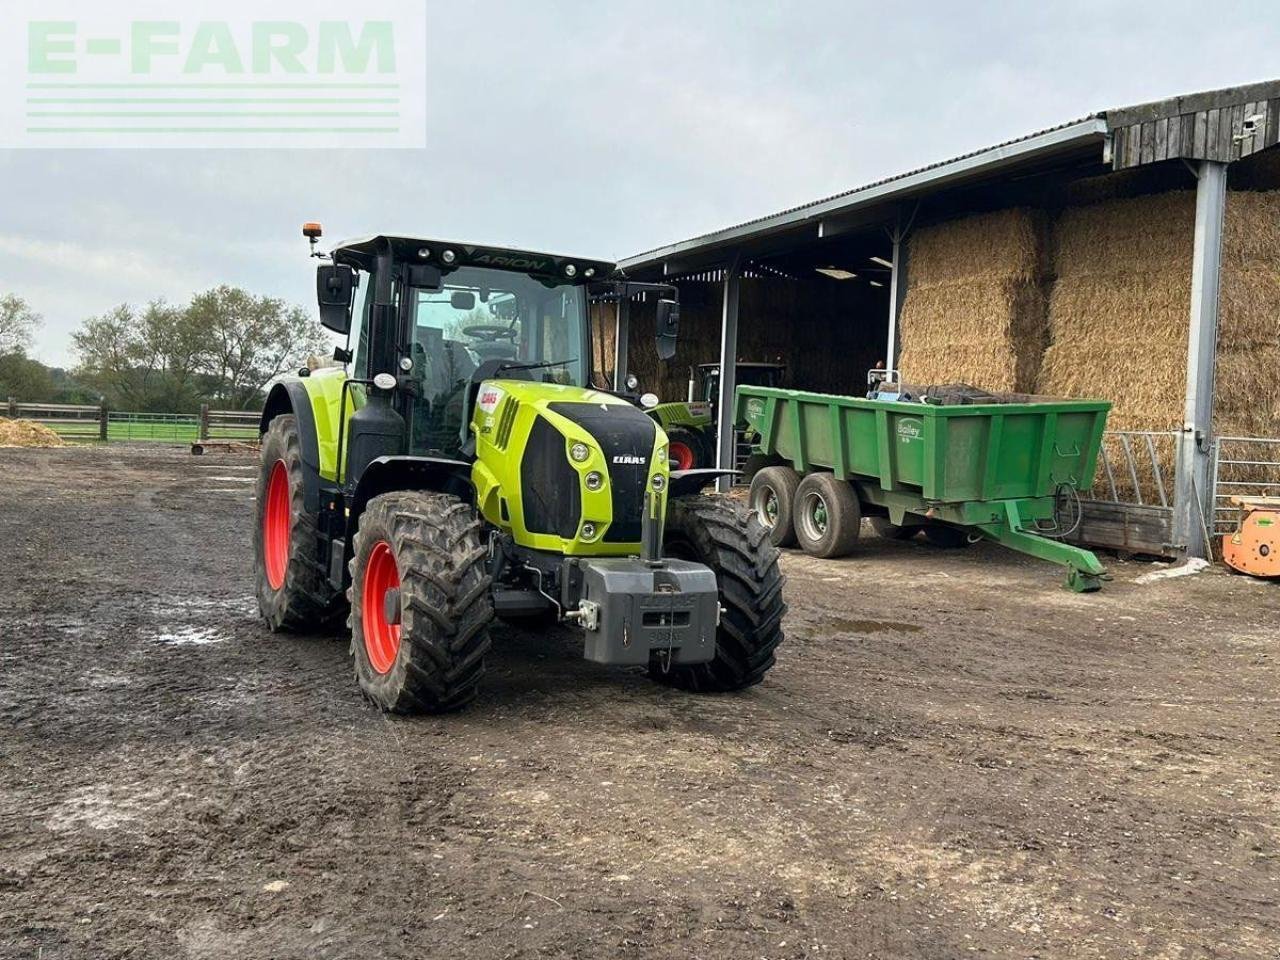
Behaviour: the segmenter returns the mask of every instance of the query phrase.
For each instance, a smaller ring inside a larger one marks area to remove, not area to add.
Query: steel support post
[[[898,337],[899,321],[906,290],[907,248],[904,231],[895,230],[890,235],[892,242],[892,261],[889,294],[888,329],[885,363],[887,370],[897,370],[899,348]]]
[[[733,426],[740,291],[740,264],[736,260],[727,268],[723,284],[723,301],[717,415],[717,445],[716,466],[720,469],[735,469],[736,438]],[[721,492],[728,492],[732,486],[733,477],[717,478],[717,489]]]
[[[1209,557],[1210,546],[1204,533],[1208,524],[1205,504],[1212,495],[1212,421],[1219,300],[1221,249],[1226,197],[1227,163],[1201,160],[1197,167],[1197,188],[1194,233],[1184,419],[1178,447],[1174,495],[1174,536],[1176,544],[1185,545],[1187,557]]]

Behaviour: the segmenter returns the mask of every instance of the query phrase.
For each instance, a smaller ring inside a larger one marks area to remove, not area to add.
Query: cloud
[[[0,291],[23,294],[49,321],[38,345],[40,356],[66,362],[71,328],[123,299],[139,304],[160,295],[181,301],[198,289],[224,281],[307,305],[313,297],[313,272],[297,228],[305,219],[322,219],[330,238],[394,231],[617,258],[772,212],[1105,108],[1273,76],[1280,25],[1269,3],[1219,2],[1208,19],[1197,2],[1039,4],[922,2],[906,7],[848,0],[696,3],[620,0],[603,6],[569,2],[428,5],[428,146],[423,150],[0,151]]]

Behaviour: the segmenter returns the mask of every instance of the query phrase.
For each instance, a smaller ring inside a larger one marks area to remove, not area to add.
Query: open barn
[[[1280,489],[1280,199],[1280,80],[1111,109],[759,219],[629,257],[621,265],[631,279],[674,283],[682,303],[681,339],[675,360],[660,365],[652,342],[653,299],[638,298],[601,318],[600,346],[611,344],[602,373],[622,385],[627,371],[662,399],[682,399],[692,390],[690,368],[718,362],[717,466],[734,466],[733,362],[779,362],[788,388],[856,396],[865,394],[870,368],[884,364],[910,384],[966,383],[987,390],[1109,400],[1113,406],[1101,465],[1078,534],[1084,541],[1143,554],[1204,557],[1231,517],[1230,496]]]

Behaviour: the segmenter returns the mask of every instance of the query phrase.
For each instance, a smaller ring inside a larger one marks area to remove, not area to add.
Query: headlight
[[[454,251],[450,249],[445,249],[441,255],[441,258],[444,263],[448,265],[455,263],[456,259],[456,255]]]
[[[565,266],[564,270],[566,277],[573,278],[577,273],[577,269],[575,265],[570,263]]]
[[[628,373],[625,378],[624,382],[627,389],[633,392],[638,389],[640,381],[636,375],[632,373]]]
[[[653,476],[651,481],[653,489],[658,492],[662,492],[665,488],[666,484],[666,478],[661,473]]]
[[[585,462],[590,456],[590,449],[585,443],[579,442],[575,442],[570,449],[570,455],[572,460],[579,463]]]
[[[651,392],[646,392],[640,399],[640,404],[643,409],[651,409],[659,404],[659,399],[657,395]]]
[[[589,491],[597,491],[601,489],[603,485],[603,477],[598,471],[590,471],[585,478],[585,485]]]

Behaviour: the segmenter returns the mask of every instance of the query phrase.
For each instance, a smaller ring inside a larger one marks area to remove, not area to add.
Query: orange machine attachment
[[[1236,532],[1224,535],[1222,544],[1223,562],[1241,572],[1263,578],[1280,578],[1280,497],[1233,497],[1231,502],[1240,507],[1239,525]]]

